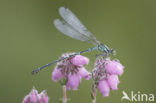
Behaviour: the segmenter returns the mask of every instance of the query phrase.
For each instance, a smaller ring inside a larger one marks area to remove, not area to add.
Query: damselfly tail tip
[[[36,69],[32,71],[31,74],[34,75],[38,73],[39,71],[40,70]]]

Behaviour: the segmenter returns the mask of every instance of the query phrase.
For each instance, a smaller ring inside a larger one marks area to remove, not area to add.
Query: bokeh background
[[[82,42],[70,38],[57,31],[53,24],[53,20],[60,17],[58,12],[59,6],[65,6],[71,9],[87,27],[102,43],[107,44],[111,48],[115,48],[117,52],[116,56],[111,58],[118,58],[125,67],[125,72],[120,78],[121,83],[120,83],[118,91],[111,91],[109,98],[103,98],[101,94],[98,91],[97,99],[97,103],[121,103],[122,91],[125,90],[129,95],[132,90],[136,93],[139,91],[142,93],[151,94],[149,93],[156,94],[156,89],[155,76],[156,70],[155,66],[156,48],[156,1],[154,0],[0,0],[0,103],[21,103],[25,95],[29,93],[34,85],[39,92],[46,89],[50,98],[50,103],[59,103],[59,100],[62,96],[62,89],[59,83],[52,82],[51,77],[51,73],[55,65],[51,66],[34,76],[29,73],[36,68],[57,59],[62,53],[69,52],[74,52],[84,50],[94,46],[91,44]],[[90,94],[92,81],[87,81],[83,80],[78,91],[69,91],[67,94],[72,103],[91,103]],[[86,67],[90,72],[93,68],[96,51],[95,52],[83,54],[90,58],[90,65]],[[125,100],[124,103],[129,102]]]

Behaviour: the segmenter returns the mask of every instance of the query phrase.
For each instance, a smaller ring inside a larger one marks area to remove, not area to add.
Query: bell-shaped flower
[[[81,77],[77,74],[71,74],[71,72],[68,76],[68,80],[66,85],[68,90],[72,89],[73,90],[77,90],[79,85],[81,82]]]
[[[39,95],[38,92],[34,87],[31,92],[26,96],[24,98],[23,103],[48,103],[49,99],[46,93],[46,91],[42,91]]]
[[[91,73],[86,70],[86,69],[82,67],[83,68],[79,68],[79,72],[78,73],[81,77],[86,79],[87,80],[91,79]]]
[[[91,77],[91,73],[86,70],[84,66],[84,65],[89,63],[89,59],[87,57],[79,55],[76,55],[61,61],[57,63],[57,64],[53,72],[52,73],[52,80],[56,82],[57,81],[61,79],[66,80],[67,80],[65,85],[66,85],[67,89],[68,90],[72,89],[73,90],[77,90],[79,85],[81,82],[81,78],[86,78],[84,79],[89,80]],[[65,53],[67,54],[63,54],[61,58],[65,58],[68,57],[74,53]]]
[[[89,63],[89,59],[86,57],[79,55],[78,55],[73,58],[71,60],[72,63],[77,66],[83,66],[84,64],[88,64]]]
[[[107,78],[108,83],[111,89],[113,90],[117,90],[118,88],[119,80],[117,75],[108,75]]]
[[[61,68],[55,68],[53,72],[52,73],[52,80],[56,82],[61,78],[62,78]]]
[[[106,80],[102,80],[100,81],[99,82],[98,87],[100,92],[102,93],[104,97],[105,97],[109,96],[110,88],[107,81]]]
[[[112,62],[109,58],[106,60],[105,69],[106,67],[106,72],[110,74],[121,75],[123,74],[124,66],[117,60],[112,60]]]

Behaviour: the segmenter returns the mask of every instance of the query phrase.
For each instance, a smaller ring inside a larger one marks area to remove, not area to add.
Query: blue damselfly
[[[41,70],[53,64],[66,59],[73,57],[73,56],[88,52],[95,50],[98,50],[102,52],[102,54],[98,54],[98,56],[102,56],[105,57],[109,55],[110,54],[114,54],[116,50],[110,49],[105,45],[100,43],[94,35],[86,28],[76,16],[75,14],[70,11],[72,10],[68,10],[70,9],[64,7],[60,7],[59,12],[61,16],[64,19],[55,19],[54,22],[55,27],[61,32],[65,35],[66,35],[72,38],[82,41],[91,43],[97,46],[94,46],[96,47],[90,48],[89,49],[79,52],[78,52],[72,55],[70,55],[66,57],[61,58],[50,63],[36,69],[32,71],[32,74],[36,74],[37,73]]]

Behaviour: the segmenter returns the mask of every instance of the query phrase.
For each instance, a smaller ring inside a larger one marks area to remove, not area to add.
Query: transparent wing
[[[75,14],[71,12],[68,8],[62,7],[60,7],[59,12],[63,19],[72,27],[80,33],[84,35],[85,36],[86,36],[91,39],[93,39],[98,45],[100,43],[92,33],[87,30],[87,29],[76,16]]]
[[[91,43],[95,45],[97,45],[97,43],[91,39],[85,36],[78,31],[76,30],[67,23],[64,21],[59,19],[55,19],[57,20],[54,20],[54,24],[57,29],[64,34],[70,37],[78,40],[85,41]]]

